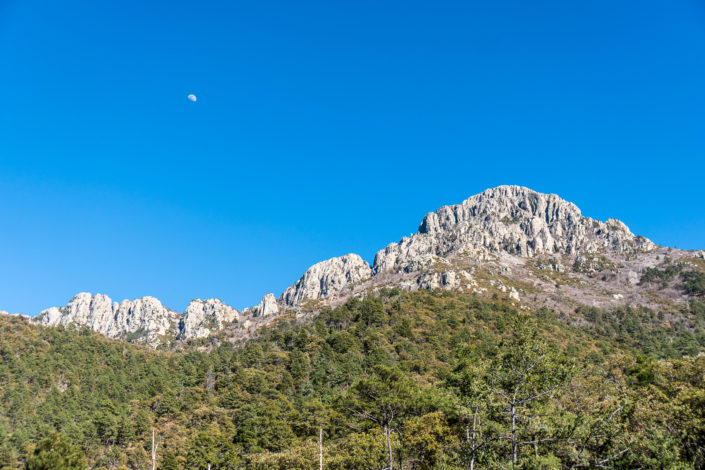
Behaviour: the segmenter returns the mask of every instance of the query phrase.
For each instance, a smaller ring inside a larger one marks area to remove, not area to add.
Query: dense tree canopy
[[[249,342],[234,345],[220,338],[201,339],[180,351],[158,351],[101,337],[85,329],[37,327],[20,318],[0,317],[0,469],[41,468],[150,469],[153,444],[158,469],[188,468],[319,469],[319,438],[324,469],[421,469],[500,468],[515,469],[610,468],[681,469],[705,467],[705,367],[702,301],[696,298],[681,312],[657,312],[627,308],[611,312],[585,307],[568,316],[547,310],[519,311],[501,301],[487,302],[471,296],[441,292],[404,293],[388,289],[375,297],[350,302],[305,321],[287,316]]]

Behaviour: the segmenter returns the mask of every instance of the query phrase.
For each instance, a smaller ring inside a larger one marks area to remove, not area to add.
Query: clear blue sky
[[[0,309],[31,314],[52,305],[64,305],[77,291],[103,292],[118,300],[152,294],[180,312],[192,298],[218,297],[238,308],[254,304],[269,290],[278,295],[313,262],[354,251],[371,261],[375,251],[415,230],[424,214],[499,184],[517,184],[557,194],[576,203],[586,215],[602,219],[616,217],[657,243],[684,248],[705,248],[705,4],[700,0],[490,1],[317,1],[199,2],[124,0],[119,2],[0,0]]]

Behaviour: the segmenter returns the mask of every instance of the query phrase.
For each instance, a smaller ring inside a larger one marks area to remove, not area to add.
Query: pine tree
[[[84,453],[81,449],[73,445],[67,438],[56,432],[51,432],[48,437],[39,442],[31,454],[27,457],[26,466],[26,470],[82,470],[86,469],[87,465]]]

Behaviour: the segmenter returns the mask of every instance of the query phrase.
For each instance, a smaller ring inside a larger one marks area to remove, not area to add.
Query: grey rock
[[[656,245],[644,238],[633,235],[625,224],[615,219],[602,222],[583,216],[577,206],[554,195],[544,194],[519,186],[500,186],[471,197],[460,204],[443,207],[425,216],[416,234],[391,244],[376,254],[373,266],[373,274],[387,271],[414,270],[419,259],[426,259],[430,256],[448,257],[462,252],[480,259],[492,253],[504,252],[530,258],[537,254],[549,254],[560,253],[574,255],[602,250],[621,253],[631,250],[648,251]]]
[[[80,326],[86,326],[99,333],[110,338],[129,338],[144,342],[152,346],[160,345],[164,336],[175,334],[179,323],[179,314],[163,306],[156,298],[147,296],[133,301],[123,300],[120,304],[111,301],[108,296],[101,294],[79,293],[64,307],[53,307],[43,311],[37,318],[36,322],[45,326],[67,325],[71,323]]]
[[[148,296],[133,300],[124,300],[118,304],[103,294],[78,293],[65,307],[52,307],[43,311],[34,321],[45,326],[70,325],[85,326],[107,337],[142,342],[154,347],[171,338],[189,339],[207,336],[212,332],[223,328],[224,324],[236,320],[238,316],[238,311],[224,304],[219,299],[193,300],[189,305],[185,314],[181,314],[165,307],[156,298]]]
[[[183,338],[200,338],[209,336],[212,332],[222,330],[225,324],[238,320],[239,316],[239,312],[235,309],[223,303],[218,299],[207,299],[205,300],[195,299],[190,302],[182,319],[180,325],[180,336]]]
[[[367,262],[354,253],[334,258],[312,265],[297,282],[285,290],[279,300],[283,306],[293,307],[308,299],[319,299],[332,296],[355,283],[366,280],[371,277],[371,270]]]
[[[280,310],[280,307],[276,299],[272,293],[268,293],[263,297],[258,306],[257,306],[252,309],[252,315],[264,317],[278,314]]]

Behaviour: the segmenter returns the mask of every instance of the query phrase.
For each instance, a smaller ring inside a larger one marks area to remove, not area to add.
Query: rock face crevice
[[[185,339],[206,337],[240,321],[244,327],[289,310],[300,311],[307,301],[318,300],[332,304],[383,286],[393,284],[405,289],[461,289],[482,293],[495,289],[518,302],[520,298],[517,289],[503,285],[506,281],[480,286],[474,276],[475,269],[482,270],[491,265],[499,277],[510,274],[516,267],[533,263],[540,271],[544,265],[557,266],[554,272],[565,273],[567,267],[583,259],[597,259],[593,264],[601,266],[612,265],[599,256],[617,257],[625,260],[659,248],[647,239],[633,234],[625,224],[613,218],[603,222],[582,215],[579,207],[553,194],[543,194],[521,186],[498,186],[471,197],[459,204],[445,206],[425,215],[416,233],[387,246],[376,253],[372,267],[357,254],[349,254],[314,264],[277,298],[271,293],[264,296],[259,304],[240,312],[216,299],[193,300],[183,314],[168,309],[152,296],[117,304],[105,295],[78,294],[64,307],[46,309],[35,321],[48,326],[74,324],[84,325],[108,337],[132,339],[156,346],[166,338]]]

